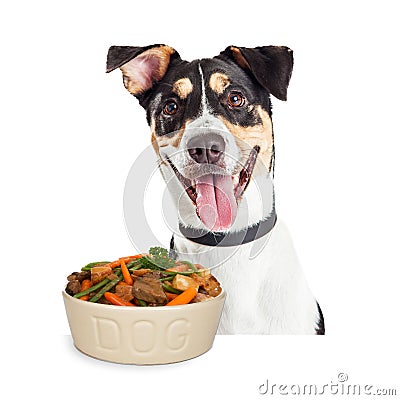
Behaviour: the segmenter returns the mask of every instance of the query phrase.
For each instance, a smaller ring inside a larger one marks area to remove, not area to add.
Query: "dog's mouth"
[[[206,227],[211,231],[223,231],[228,229],[233,223],[236,217],[238,204],[246,189],[250,181],[260,148],[259,146],[254,146],[250,152],[248,159],[239,173],[232,175],[225,175],[210,173],[203,175],[191,180],[181,174],[171,160],[167,156],[167,160],[177,177],[185,189],[188,196],[195,206],[197,215]]]

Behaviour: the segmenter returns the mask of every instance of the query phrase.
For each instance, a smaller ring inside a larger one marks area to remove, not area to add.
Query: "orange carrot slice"
[[[197,293],[197,289],[193,287],[190,287],[180,294],[175,298],[167,303],[166,306],[171,306],[187,304],[195,297]]]
[[[124,260],[122,258],[121,261],[121,270],[124,280],[124,282],[128,284],[129,285],[133,285],[133,280],[128,269]]]
[[[141,254],[138,255],[125,257],[120,258],[117,260],[110,263],[104,265],[104,267],[108,267],[113,268],[119,267],[121,264],[121,260],[122,260],[126,263],[128,263],[136,259],[142,258],[143,255]]]
[[[86,279],[82,281],[81,287],[81,291],[83,291],[92,287],[92,283],[90,279]],[[85,295],[81,297],[80,296],[80,300],[87,301],[89,299],[89,295]]]

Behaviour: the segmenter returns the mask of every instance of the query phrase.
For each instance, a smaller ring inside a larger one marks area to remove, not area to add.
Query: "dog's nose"
[[[220,160],[225,149],[225,143],[223,139],[220,135],[214,134],[207,134],[205,135],[197,136],[191,139],[187,144],[188,152],[192,159],[198,163],[203,163],[216,164]]]

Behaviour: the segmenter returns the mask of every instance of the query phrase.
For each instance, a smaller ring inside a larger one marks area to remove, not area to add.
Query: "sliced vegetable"
[[[167,306],[171,306],[188,304],[196,295],[198,290],[192,287],[190,287],[187,289],[179,295],[174,299],[165,305]]]
[[[172,285],[174,288],[179,290],[184,291],[190,287],[196,288],[196,292],[197,291],[199,287],[199,283],[194,279],[188,276],[180,275],[182,274],[178,274],[173,278]]]
[[[166,293],[168,300],[169,301],[170,301],[177,297],[178,295],[178,294],[166,292]]]
[[[160,281],[162,282],[167,281],[171,281],[173,280],[175,275],[171,275],[164,278],[161,278]]]
[[[79,298],[92,292],[97,290],[105,285],[111,281],[107,278],[104,279],[104,280],[98,283],[98,284],[91,287],[74,295],[73,297],[78,298]]]
[[[132,271],[132,275],[137,276],[142,276],[152,271],[151,269],[142,268],[140,269],[130,270]]]
[[[142,267],[141,260],[145,255],[140,256],[142,257],[133,260],[127,263],[127,267],[129,270],[133,269],[137,269]]]
[[[110,263],[110,261],[101,261],[99,262],[93,262],[88,264],[81,268],[82,271],[90,271],[92,267],[93,267],[99,264],[103,264],[104,265]]]
[[[117,286],[132,286],[130,285],[129,285],[125,282],[123,281],[119,281],[121,282],[118,282]]]
[[[179,304],[186,304],[186,302],[201,302],[218,295],[222,290],[217,280],[210,271],[199,264],[194,264],[188,261],[176,260],[170,257],[167,249],[159,247],[151,247],[149,252],[127,257],[122,257],[115,261],[111,262],[102,261],[89,263],[83,267],[81,272],[74,272],[67,277],[68,283],[65,290],[70,295],[76,298],[92,302],[96,302],[104,296],[113,299],[114,303],[109,299],[108,303],[114,304],[124,302],[129,306],[135,305],[140,306],[159,306]],[[195,297],[189,300],[189,296],[195,292],[199,294]]]
[[[82,281],[81,287],[81,291],[87,290],[88,289],[92,287],[92,283],[90,279],[86,279]],[[88,294],[81,297],[80,298],[81,300],[86,301],[89,299],[89,295]]]
[[[179,263],[172,267],[173,268],[169,268],[165,271],[172,272],[189,272],[189,269],[187,265],[183,263]]]
[[[122,280],[122,277],[118,274],[117,278],[116,278],[108,283],[91,298],[90,297],[89,302],[97,302],[104,294],[104,293],[108,291],[113,287],[121,280]]]
[[[128,284],[129,285],[133,285],[133,280],[128,269],[124,260],[122,258],[121,261],[121,270],[124,280],[124,282]]]
[[[111,304],[119,306],[134,306],[133,304],[123,299],[114,293],[109,292],[105,292],[104,295],[104,296]]]
[[[139,262],[135,264],[133,264],[133,267],[129,267],[130,264],[127,265],[128,268],[130,272],[132,272],[136,270],[138,270],[144,267],[143,266],[140,262]],[[139,261],[140,261],[141,260],[136,260]]]
[[[210,275],[211,275],[210,269],[206,268],[198,268],[197,273],[198,275],[202,277],[206,277]]]
[[[178,294],[182,293],[181,291],[176,289],[171,286],[168,285],[164,283],[162,283],[162,285],[163,289],[167,292]]]
[[[195,272],[191,270],[189,271],[172,271],[171,269],[167,269],[169,270],[162,271],[166,274],[170,276],[175,276],[176,274],[185,275],[189,276],[195,273],[198,274],[200,273],[197,271]]]
[[[193,272],[197,272],[198,270],[194,264],[188,261],[180,261],[181,264],[184,264],[188,266],[190,270],[191,269]]]
[[[123,257],[117,260],[112,262],[105,265],[107,267],[113,268],[118,267],[122,264],[121,263],[122,259],[125,263],[128,263],[134,260],[138,259],[142,257],[142,255],[137,255],[133,256]]]

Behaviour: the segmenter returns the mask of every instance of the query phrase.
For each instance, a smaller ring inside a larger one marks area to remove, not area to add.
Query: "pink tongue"
[[[195,180],[197,196],[196,203],[198,215],[205,226],[212,231],[220,231],[228,229],[232,224],[235,219],[237,212],[237,203],[234,195],[232,177],[219,175],[208,174],[198,178]]]

